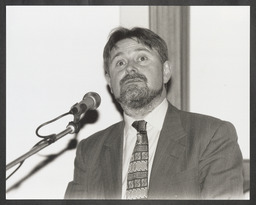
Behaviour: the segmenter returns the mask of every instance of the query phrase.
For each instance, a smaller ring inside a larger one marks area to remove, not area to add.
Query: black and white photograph
[[[250,200],[250,25],[250,5],[47,5],[28,5],[6,5],[6,191],[6,200],[161,200]]]

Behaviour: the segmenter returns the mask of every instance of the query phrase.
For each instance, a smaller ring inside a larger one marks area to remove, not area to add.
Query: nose
[[[138,71],[138,69],[133,62],[129,62],[127,66],[126,67],[126,71],[128,74],[137,73]]]

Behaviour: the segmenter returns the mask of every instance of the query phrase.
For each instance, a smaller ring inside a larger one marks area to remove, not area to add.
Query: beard
[[[149,88],[147,84],[147,79],[144,75],[136,73],[134,74],[125,76],[120,82],[120,97],[116,99],[120,104],[129,108],[134,109],[140,109],[148,105],[157,97],[161,95],[163,88],[163,86],[156,90],[152,89]],[[130,83],[126,84],[126,82],[131,80],[137,82],[135,83]]]

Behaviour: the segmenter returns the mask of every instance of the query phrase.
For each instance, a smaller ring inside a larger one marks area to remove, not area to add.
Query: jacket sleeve
[[[223,122],[216,130],[213,135],[207,143],[201,153],[199,161],[200,182],[201,192],[201,197],[205,199],[234,199],[241,198],[243,193],[243,176],[242,155],[239,146],[237,142],[237,135],[234,127],[231,123],[227,122]]]
[[[69,182],[69,183],[66,190],[64,198],[67,199],[81,199],[86,198],[87,194],[87,173],[85,163],[84,164],[85,158],[85,153],[82,152],[83,142],[85,142],[86,141],[81,141],[78,145],[76,153],[76,156],[74,166],[74,176],[73,181]]]

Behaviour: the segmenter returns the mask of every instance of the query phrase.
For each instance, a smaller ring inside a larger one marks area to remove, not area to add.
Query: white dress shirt
[[[153,161],[157,145],[159,137],[163,124],[168,107],[168,103],[166,99],[164,99],[162,103],[159,105],[143,119],[138,119],[141,120],[145,120],[147,123],[147,128],[146,126],[147,131],[149,147],[149,153],[148,176],[148,182],[149,180]],[[131,156],[137,139],[137,133],[136,129],[132,126],[132,122],[137,121],[124,113],[125,128],[124,129],[123,151],[122,184],[122,199],[126,199],[127,178],[129,165]]]

